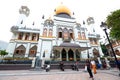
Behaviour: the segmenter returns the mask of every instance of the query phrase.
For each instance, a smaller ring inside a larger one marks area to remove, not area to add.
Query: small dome
[[[92,17],[88,17],[87,20],[88,25],[91,24],[95,23],[94,22],[94,18]]]
[[[28,17],[30,13],[30,9],[26,6],[21,6],[20,10],[19,8],[19,13],[22,14],[26,15]]]
[[[69,43],[65,42],[61,44],[60,43],[60,47],[69,47],[80,48],[80,46],[79,45],[74,43]]]
[[[53,20],[50,18],[44,21],[44,25],[46,26],[50,25],[48,26],[53,26],[54,24]]]
[[[55,13],[56,15],[59,14],[64,13],[70,16],[71,14],[70,9],[67,8],[67,7],[62,4],[61,4],[55,9]]]

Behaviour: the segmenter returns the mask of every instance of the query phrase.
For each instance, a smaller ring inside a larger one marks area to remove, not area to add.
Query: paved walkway
[[[68,69],[64,71],[65,72],[58,70],[52,70],[49,72],[45,72],[45,70],[39,71],[41,70],[8,70],[10,71],[6,70],[8,71],[3,70],[5,71],[0,71],[0,80],[91,80],[93,79],[89,78],[89,74],[82,69],[81,69],[78,71],[73,71]],[[118,70],[116,69],[113,69],[109,70],[97,70],[97,74],[94,75],[94,80],[120,80],[120,77],[118,75]]]

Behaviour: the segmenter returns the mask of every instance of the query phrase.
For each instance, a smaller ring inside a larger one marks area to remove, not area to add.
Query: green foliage
[[[31,60],[27,57],[22,57],[24,58],[16,57],[5,57],[4,60]]]
[[[106,20],[108,28],[110,28],[111,32],[110,30],[110,37],[111,37],[115,39],[120,40],[120,10],[117,10],[111,13],[111,14],[107,16],[107,20]]]
[[[107,52],[107,49],[105,45],[103,44],[104,45],[100,44],[101,46],[102,51],[104,54],[105,56]]]
[[[0,50],[0,55],[3,56],[7,55],[8,53],[4,50]]]

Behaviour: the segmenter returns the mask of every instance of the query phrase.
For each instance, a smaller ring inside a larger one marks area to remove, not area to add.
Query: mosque
[[[85,22],[84,20],[82,23],[78,23],[74,17],[74,13],[70,11],[70,9],[65,6],[66,5],[60,4],[59,6],[55,8],[53,16],[46,19],[45,19],[44,15],[42,16],[39,24],[39,28],[37,29],[33,27],[31,28],[28,27],[30,26],[26,26],[25,22],[28,18],[30,14],[30,9],[26,6],[21,6],[20,10],[19,8],[20,19],[19,19],[17,24],[11,27],[11,33],[12,31],[13,35],[9,43],[8,47],[6,51],[10,54],[7,54],[11,57],[27,57],[31,58],[40,57],[40,59],[50,60],[51,58],[57,61],[79,61],[84,58],[84,59],[90,57],[99,57],[103,55],[100,45],[99,40],[101,39],[99,34],[96,33],[95,27],[95,22],[93,17],[88,17]],[[32,26],[34,26],[35,22],[34,23],[33,21]]]

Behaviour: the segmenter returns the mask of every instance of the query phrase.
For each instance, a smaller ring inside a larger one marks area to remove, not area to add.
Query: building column
[[[41,55],[42,54],[41,51],[42,41],[43,40],[39,39],[37,47],[37,52],[36,56],[40,57],[40,60],[42,58]]]
[[[79,53],[80,58],[79,56],[80,59],[78,60],[81,60],[81,50]]]
[[[30,33],[29,38],[29,40],[32,40],[32,34],[34,33]]]
[[[62,61],[62,51],[60,49],[60,61]]]
[[[74,57],[74,61],[76,61],[76,54],[74,50],[73,53],[74,51],[73,57],[74,55],[73,59]]]
[[[30,48],[30,44],[32,43],[28,43],[26,48],[25,57],[28,57]]]
[[[16,48],[17,42],[13,42],[15,43],[9,43],[9,44],[6,50],[7,51],[9,56],[12,57],[13,57],[14,53]]]
[[[23,33],[22,41],[23,40],[25,40],[26,33]]]
[[[68,50],[66,50],[66,57],[67,61],[69,61],[68,52]]]

